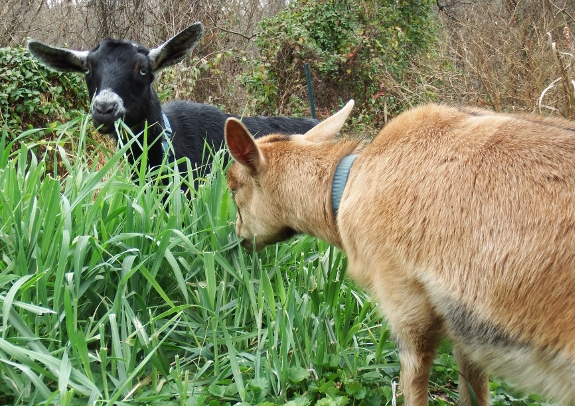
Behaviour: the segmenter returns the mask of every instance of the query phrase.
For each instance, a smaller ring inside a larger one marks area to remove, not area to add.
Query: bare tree
[[[39,13],[44,3],[44,0],[6,0],[0,8],[0,46],[4,47],[21,41],[23,36],[27,31],[28,26]]]
[[[557,68],[549,43],[547,33],[552,33],[553,38],[561,38],[565,28],[575,22],[572,18],[575,4],[574,0],[545,0],[541,2],[533,2],[510,0],[497,1],[487,0],[474,0],[462,2],[451,0],[443,0],[438,3],[439,14],[446,29],[447,52],[456,68],[451,81],[458,89],[452,93],[458,98],[457,103],[474,104],[489,107],[497,111],[510,110],[522,110],[533,111],[537,106],[541,93],[557,75]],[[569,103],[569,97],[561,100],[555,100],[560,104]],[[548,92],[547,97],[558,96],[557,92]],[[569,109],[559,108],[566,116]]]

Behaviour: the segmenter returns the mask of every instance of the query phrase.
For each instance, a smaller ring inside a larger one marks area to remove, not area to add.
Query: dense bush
[[[386,110],[393,114],[407,107],[386,92],[385,78],[391,75],[396,81],[401,82],[404,74],[414,57],[427,49],[434,39],[436,31],[432,17],[431,1],[425,0],[402,1],[388,0],[381,2],[366,0],[351,2],[340,0],[299,0],[290,4],[288,8],[274,17],[262,21],[257,42],[262,58],[251,59],[252,69],[243,78],[258,111],[269,114],[288,114],[296,111],[303,112],[307,107],[307,93],[305,82],[304,63],[309,63],[312,70],[314,93],[318,107],[331,110],[338,107],[339,102],[352,98],[356,99],[360,117],[379,127],[385,120]]]
[[[75,74],[65,74],[53,71],[41,64],[35,59],[23,48],[0,48],[0,108],[2,125],[7,125],[9,130],[17,131],[37,127],[46,127],[55,121],[64,122],[78,116],[82,112],[87,111],[88,98],[87,89],[82,76]]]

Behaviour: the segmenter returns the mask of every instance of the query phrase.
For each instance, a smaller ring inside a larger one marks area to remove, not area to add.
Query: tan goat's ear
[[[354,101],[352,98],[341,110],[314,127],[305,134],[305,138],[310,141],[317,142],[326,141],[335,137],[340,131],[354,106]]]
[[[244,125],[237,118],[227,118],[225,125],[225,142],[232,158],[243,166],[254,176],[261,168],[263,162],[263,158],[254,138]]]

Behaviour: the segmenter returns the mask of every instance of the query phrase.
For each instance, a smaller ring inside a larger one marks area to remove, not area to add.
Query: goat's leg
[[[470,394],[468,390],[467,383],[471,385],[476,397],[478,406],[487,406],[489,397],[488,380],[488,375],[485,371],[470,360],[461,349],[458,345],[454,345],[454,351],[460,376],[459,377],[459,406],[471,406]]]
[[[382,277],[374,281],[373,287],[383,311],[396,338],[401,366],[400,379],[400,386],[404,396],[406,406],[427,406],[430,369],[436,354],[436,349],[439,345],[443,328],[442,319],[436,315],[432,306],[427,297],[422,285],[415,281],[405,279],[400,272],[386,272]]]
[[[428,391],[430,370],[433,362],[440,339],[440,331],[434,326],[425,326],[423,329],[421,325],[415,328],[411,327],[408,331],[404,331],[403,334],[397,334],[397,341],[400,361],[401,365],[400,382],[400,386],[403,393],[406,406],[424,406],[428,405]]]

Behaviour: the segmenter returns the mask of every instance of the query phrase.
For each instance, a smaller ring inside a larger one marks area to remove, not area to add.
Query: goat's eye
[[[237,190],[234,188],[233,188],[230,190],[232,197],[236,197],[235,196]]]
[[[84,68],[84,72],[87,76],[90,72],[90,69],[88,68]]]
[[[140,75],[145,76],[147,74],[147,70],[145,69],[141,69],[139,72]]]

